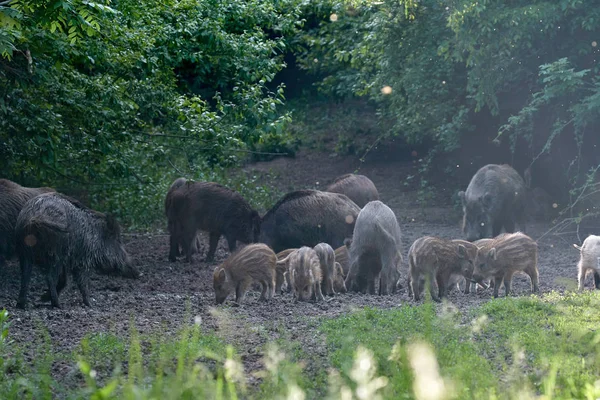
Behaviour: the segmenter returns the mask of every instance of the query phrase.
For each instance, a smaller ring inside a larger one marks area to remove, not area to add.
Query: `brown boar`
[[[231,292],[235,290],[235,301],[238,305],[242,303],[251,284],[255,282],[260,283],[262,290],[259,300],[263,301],[273,298],[275,286],[276,263],[277,261],[275,253],[267,246],[263,244],[250,244],[233,253],[219,266],[215,268],[213,276],[213,284],[215,292],[216,304],[222,304]]]
[[[429,282],[430,292],[433,300],[437,301],[446,296],[451,280],[451,275],[462,275],[470,284],[478,249],[473,243],[461,240],[449,240],[428,236],[417,239],[412,245],[408,253],[409,271],[407,282],[409,293],[413,295],[415,301],[419,300],[421,290],[420,279],[424,275]],[[469,283],[465,287],[465,293],[469,293]],[[438,287],[438,294],[435,293],[435,282]]]
[[[170,251],[169,256],[169,261],[174,262],[176,261],[176,257],[181,255],[181,250],[184,246],[182,238],[182,230],[177,221],[168,219],[168,231],[171,232],[170,237],[170,249],[175,249],[174,251]],[[165,214],[168,218],[168,213],[171,206],[171,201],[173,196],[171,193],[183,186],[189,181],[186,178],[180,177],[171,184],[165,199]],[[198,252],[201,246],[199,237],[197,234],[192,245],[192,255]]]
[[[367,204],[358,215],[352,238],[345,241],[350,257],[350,267],[345,281],[347,289],[351,291],[367,292],[371,294],[375,294],[375,281],[379,282],[379,295],[386,295],[396,290],[396,284],[400,274],[399,269],[402,260],[401,249],[401,231],[395,215],[392,210],[380,201],[372,201]]]
[[[347,289],[345,283],[345,277],[343,269],[340,263],[336,261],[334,265],[334,277],[333,281],[334,291],[337,293],[346,293]]]
[[[281,294],[283,289],[288,292],[291,291],[291,286],[289,282],[289,275],[285,273],[288,271],[289,260],[288,258],[288,262],[281,264],[277,263],[276,276],[276,293]],[[278,261],[285,259],[293,252],[297,250],[297,248],[293,248],[291,249],[287,249],[280,252],[276,255]]]
[[[277,262],[279,264],[283,264],[288,263],[289,266],[287,274],[288,274],[292,293],[295,300],[304,301],[310,299],[318,301],[324,299],[321,288],[322,277],[319,257],[314,249],[306,246],[304,246],[293,252],[286,258]]]
[[[349,257],[348,246],[347,248],[346,244],[335,249],[335,258],[336,262],[338,262],[342,268],[344,277],[346,277],[348,273],[350,267],[349,264]]]
[[[334,284],[335,254],[333,248],[329,244],[325,243],[318,243],[314,248],[319,258],[322,278],[322,292],[328,295],[335,295]]]
[[[260,232],[260,242],[267,244],[277,252],[290,248],[305,246],[313,247],[321,242],[329,243],[333,246],[341,246],[346,237],[350,237],[360,208],[346,196],[341,194],[324,192],[313,190],[303,190],[288,193],[263,216]]]
[[[515,231],[515,222],[519,225],[520,230],[525,232],[525,212],[526,190],[524,181],[514,169],[508,165],[501,165],[489,164],[478,170],[471,180],[466,191],[458,192],[463,208],[463,231],[468,241],[473,241],[483,238],[496,237],[504,227],[505,231],[510,233]]]
[[[336,178],[324,191],[328,192],[344,194],[361,208],[363,208],[369,201],[379,200],[379,194],[374,184],[370,179],[363,175],[346,174]]]
[[[27,201],[32,198],[43,193],[54,192],[55,190],[47,187],[31,188],[25,187],[6,179],[0,179],[0,270],[2,269],[6,259],[11,258],[14,252],[14,244],[15,242],[14,231],[18,215]]]
[[[520,232],[516,233],[506,233],[486,242],[480,247],[478,252],[473,275],[473,281],[483,284],[483,280],[489,277],[494,278],[494,297],[497,297],[500,286],[504,283],[506,296],[510,295],[512,278],[513,274],[520,271],[525,273],[530,277],[531,281],[532,293],[539,292],[539,274],[537,266],[538,254],[538,250],[537,243],[528,236]]]
[[[168,207],[167,212],[171,237],[176,236],[170,242],[169,260],[176,258],[178,238],[180,237],[186,254],[186,261],[190,263],[194,243],[198,230],[209,232],[209,249],[206,257],[206,261],[212,261],[221,235],[225,235],[231,252],[235,251],[237,241],[244,243],[252,243],[257,241],[260,231],[260,216],[239,193],[213,182],[186,182],[168,193],[165,203]]]
[[[584,289],[584,283],[587,272],[590,270],[597,274],[600,269],[600,236],[591,235],[586,238],[581,246],[574,244],[573,245],[576,249],[580,250],[580,259],[578,263],[578,288],[580,291]]]

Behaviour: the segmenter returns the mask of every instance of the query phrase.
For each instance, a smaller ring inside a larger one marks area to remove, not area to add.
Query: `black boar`
[[[54,192],[54,189],[45,187],[37,188],[28,188],[6,179],[0,179],[0,270],[2,269],[6,259],[12,258],[14,250],[14,231],[18,215],[25,204],[28,200],[42,193]]]
[[[539,274],[537,266],[538,254],[538,250],[537,243],[528,236],[520,232],[503,234],[485,243],[479,247],[473,275],[473,281],[484,285],[483,280],[489,277],[494,278],[494,297],[497,297],[500,286],[504,283],[506,296],[510,295],[512,278],[515,272],[521,271],[530,276],[532,291],[534,293],[539,291]]]
[[[104,273],[116,273],[133,279],[140,276],[138,269],[133,266],[121,240],[120,227],[113,217],[91,210],[75,200],[57,193],[48,193],[37,196],[26,203],[18,217],[15,229],[16,246],[21,266],[21,289],[17,305],[20,309],[26,307],[29,285],[33,264],[38,265],[45,273],[48,286],[48,295],[53,307],[59,307],[59,293],[66,287],[68,275],[72,275],[82,295],[84,305],[90,306],[88,285],[90,271],[95,270]]]
[[[209,249],[206,257],[206,261],[212,261],[221,235],[226,237],[231,253],[235,250],[237,241],[245,243],[252,243],[257,241],[260,231],[260,216],[239,193],[213,182],[188,182],[168,193],[166,202],[169,224],[171,237],[180,238],[186,254],[186,261],[191,262],[191,257],[198,229],[209,233]],[[169,259],[174,260],[177,254],[178,240],[171,238]]]
[[[600,270],[600,236],[591,235],[586,238],[581,246],[573,245],[576,249],[580,250],[580,259],[578,263],[578,288],[580,291],[584,289],[584,284],[586,273],[590,270],[596,273]]]
[[[451,280],[451,275],[463,275],[467,281],[465,288],[465,293],[469,293],[469,285],[471,281],[478,249],[475,244],[461,240],[449,240],[428,236],[417,239],[411,246],[408,254],[409,272],[407,282],[409,293],[413,295],[415,301],[419,300],[421,290],[420,277],[425,276],[429,281],[430,294],[433,300],[437,301],[446,296]],[[438,294],[435,293],[435,282],[438,287]]]
[[[354,202],[361,208],[365,206],[369,201],[379,200],[379,194],[375,186],[371,180],[363,175],[348,174],[337,177],[324,191],[328,192],[344,194]]]
[[[525,232],[525,213],[526,191],[524,181],[516,171],[508,165],[501,165],[489,164],[478,170],[471,180],[466,191],[458,192],[463,208],[463,231],[468,241],[473,241],[484,238],[496,237],[504,226],[506,232],[511,233],[515,231],[515,222],[519,225],[520,230]]]
[[[250,244],[233,253],[224,261],[222,265],[216,267],[213,276],[213,282],[216,300],[216,304],[222,304],[234,289],[236,297],[235,301],[238,305],[242,303],[248,289],[253,282],[257,282],[261,284],[262,290],[259,300],[264,301],[272,298],[275,290],[275,283],[276,255],[269,247],[263,244]]]
[[[347,240],[346,244],[349,248],[350,268],[345,281],[348,291],[367,291],[371,294],[375,293],[375,281],[379,281],[379,295],[385,295],[396,290],[396,284],[399,277],[399,268],[402,260],[401,249],[401,231],[395,215],[392,210],[380,201],[371,201],[363,208],[357,218],[352,240]]]
[[[314,248],[319,258],[322,278],[322,292],[328,295],[335,295],[334,284],[335,255],[333,248],[329,244],[325,243],[318,243]]]
[[[310,299],[319,301],[324,299],[321,288],[322,278],[319,257],[314,249],[306,246],[304,246],[293,252],[286,258],[277,262],[279,264],[288,264],[288,274],[292,293],[295,300],[305,301]]]
[[[341,194],[324,192],[313,190],[303,190],[292,192],[287,194],[265,214],[262,220],[260,241],[270,246],[276,253],[285,249],[306,246],[312,247],[321,242],[328,243],[335,247],[342,245],[345,238],[351,237],[357,215],[360,211],[359,207],[347,197]]]

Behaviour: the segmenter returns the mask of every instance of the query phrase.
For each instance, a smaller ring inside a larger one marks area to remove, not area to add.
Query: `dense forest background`
[[[530,166],[534,182],[566,206],[564,216],[578,219],[596,214],[600,152],[600,0],[509,1],[471,0],[372,1],[296,0],[100,0],[0,0],[0,168],[2,176],[28,186],[47,185],[78,196],[97,208],[117,213],[133,230],[162,220],[162,200],[170,183],[179,176],[223,182],[241,191],[263,209],[275,201],[266,189],[253,184],[253,177],[232,173],[244,162],[272,157],[280,153],[292,155],[299,145],[313,140],[318,126],[328,126],[337,143],[334,152],[365,154],[374,144],[393,139],[405,145],[407,155],[414,146],[424,149],[421,184],[430,186],[439,173],[459,173],[449,166],[467,162],[477,167],[489,162],[511,162],[521,173]]]

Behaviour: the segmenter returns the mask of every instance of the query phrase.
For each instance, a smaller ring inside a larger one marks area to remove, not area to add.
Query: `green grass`
[[[553,293],[542,296],[492,300],[464,315],[447,307],[428,303],[418,306],[405,305],[389,310],[367,308],[336,318],[306,318],[302,320],[302,338],[298,338],[282,324],[264,325],[258,336],[278,338],[262,348],[264,356],[264,369],[245,372],[234,348],[212,332],[205,332],[196,324],[185,328],[175,337],[165,335],[160,331],[141,335],[132,328],[128,340],[109,332],[88,334],[71,354],[54,353],[47,334],[40,326],[36,341],[21,347],[10,340],[10,320],[0,312],[0,392],[3,399],[45,399],[56,398],[129,399],[246,398],[257,399],[288,398],[302,393],[306,399],[321,398],[340,398],[340,393],[366,398],[407,399],[424,398],[415,395],[415,391],[424,390],[431,393],[438,388],[442,396],[429,398],[480,399],[511,399],[540,397],[546,399],[595,399],[600,397],[600,312],[600,292],[561,294]],[[66,365],[75,371],[57,380],[56,365]],[[251,375],[261,379],[259,384],[248,387],[245,382]]]

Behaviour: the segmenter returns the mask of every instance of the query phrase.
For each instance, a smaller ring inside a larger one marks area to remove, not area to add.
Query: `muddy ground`
[[[354,294],[338,295],[322,303],[294,303],[289,295],[279,296],[269,303],[258,303],[258,293],[250,292],[243,307],[233,307],[231,298],[223,306],[215,307],[212,280],[212,269],[227,256],[224,240],[220,243],[215,263],[202,262],[206,246],[190,265],[181,261],[168,263],[168,236],[161,235],[128,235],[126,248],[144,275],[138,280],[129,280],[117,277],[92,276],[91,287],[93,309],[83,308],[80,294],[74,285],[70,285],[61,296],[62,309],[53,309],[38,300],[45,286],[42,276],[36,275],[32,281],[29,310],[23,311],[15,308],[20,279],[18,265],[14,262],[10,263],[0,285],[0,308],[6,307],[12,316],[11,336],[17,343],[26,344],[39,334],[39,327],[46,327],[55,351],[72,351],[87,333],[108,331],[128,337],[131,319],[141,333],[166,330],[165,334],[175,333],[185,324],[193,323],[200,315],[202,326],[209,331],[215,331],[240,350],[247,373],[261,368],[261,351],[266,342],[282,338],[300,341],[317,354],[325,352],[314,328],[316,317],[332,317],[366,306],[386,308],[412,303],[404,287],[395,295],[383,297]],[[403,231],[404,254],[415,239],[423,235],[433,235],[449,238],[460,238],[460,214],[452,204],[452,194],[459,190],[449,177],[442,176],[432,185],[437,199],[425,208],[418,204],[416,185],[410,177],[416,175],[419,165],[417,157],[396,161],[385,152],[373,153],[362,164],[357,157],[331,157],[322,154],[300,153],[294,158],[284,158],[248,165],[246,169],[260,175],[270,172],[271,181],[282,193],[293,189],[323,187],[337,176],[358,169],[372,179],[380,191],[381,199],[395,211]],[[575,234],[544,235],[552,225],[548,222],[535,222],[529,224],[529,234],[539,243],[540,290],[544,292],[574,288],[578,253],[571,245],[578,240]],[[461,310],[465,311],[490,299],[491,289],[481,293],[468,295],[452,291],[449,300]],[[529,277],[517,274],[512,282],[516,295],[528,295],[530,288]],[[59,376],[73,376],[75,365],[56,363],[53,373]],[[406,263],[403,267],[403,278],[407,270]],[[593,284],[588,276],[587,288]],[[202,239],[207,247],[207,238]]]

